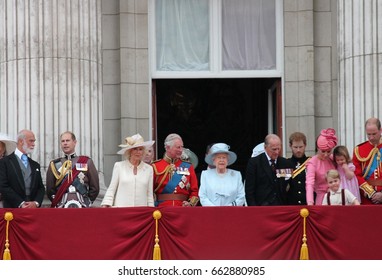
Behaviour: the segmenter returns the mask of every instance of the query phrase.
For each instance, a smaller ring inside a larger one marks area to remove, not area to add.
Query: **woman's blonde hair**
[[[130,160],[131,156],[131,151],[136,148],[132,148],[134,149],[129,149],[125,151],[124,155],[127,160]],[[147,148],[146,147],[142,147],[143,149],[143,158],[147,152]]]

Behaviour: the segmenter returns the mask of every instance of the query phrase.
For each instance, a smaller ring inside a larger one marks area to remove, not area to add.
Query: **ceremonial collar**
[[[305,162],[308,157],[304,154],[301,158],[298,158],[293,155],[292,155],[291,159],[297,163],[301,164]]]
[[[64,158],[68,160],[72,159],[76,157],[76,153],[74,153],[69,155],[65,154],[64,157]]]
[[[167,162],[171,164],[173,164],[179,160],[178,158],[172,159],[174,158],[170,158],[165,152],[163,159]]]

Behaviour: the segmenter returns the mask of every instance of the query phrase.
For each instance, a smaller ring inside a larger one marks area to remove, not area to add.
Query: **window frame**
[[[284,47],[283,42],[283,0],[275,0],[276,30],[276,69],[268,70],[222,70],[222,20],[221,16],[222,2],[221,0],[209,0],[210,6],[210,36],[209,40],[210,64],[210,71],[158,71],[156,65],[155,8],[155,0],[149,0],[148,5],[149,42],[149,48],[148,52],[149,58],[149,66],[151,79],[170,78],[222,78],[249,77],[253,78],[260,77],[282,77],[283,71],[283,51]]]

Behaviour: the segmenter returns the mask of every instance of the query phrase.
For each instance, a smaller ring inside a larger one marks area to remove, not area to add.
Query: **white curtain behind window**
[[[276,29],[275,6],[275,0],[223,0],[222,5],[222,29],[223,49],[222,54],[223,66],[223,70],[267,70],[276,68]]]
[[[156,0],[156,36],[157,58],[157,70],[164,71],[186,71],[209,70],[209,0]]]

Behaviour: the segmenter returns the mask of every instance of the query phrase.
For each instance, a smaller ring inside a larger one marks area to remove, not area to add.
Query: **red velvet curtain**
[[[154,208],[144,207],[128,208],[54,209],[0,209],[0,245],[2,254],[5,247],[6,229],[5,212],[12,212],[14,218],[9,224],[9,241],[12,260],[68,260],[72,259],[87,260],[148,260],[153,258],[155,230],[154,210],[160,210],[163,216],[159,221],[159,242],[162,259],[172,260],[177,259],[193,259],[197,260],[210,259],[265,259],[295,260],[299,259],[303,230],[303,219],[300,215],[301,206],[276,206],[274,207],[204,207],[186,208],[178,207]],[[309,259],[382,259],[382,240],[380,236],[382,226],[378,219],[382,214],[382,207],[372,206],[315,206],[307,207],[310,213],[307,219],[306,230]]]

